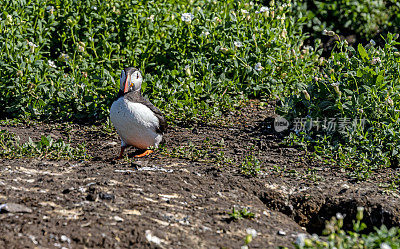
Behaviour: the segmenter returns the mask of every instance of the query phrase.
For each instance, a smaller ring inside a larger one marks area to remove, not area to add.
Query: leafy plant
[[[241,173],[248,176],[252,176],[254,177],[258,175],[260,173],[261,169],[261,163],[259,159],[253,155],[249,155],[245,157],[240,166]]]
[[[28,2],[12,1],[4,4],[0,20],[0,117],[25,117],[33,119],[58,119],[88,122],[103,121],[108,117],[110,106],[116,95],[119,84],[118,80],[121,69],[126,66],[135,66],[143,72],[145,79],[142,87],[145,94],[175,122],[214,118],[226,110],[234,108],[247,98],[275,96],[299,87],[307,76],[308,66],[306,58],[315,56],[311,53],[298,60],[303,37],[298,21],[290,15],[292,10],[290,1],[280,1],[267,8],[249,1],[238,1],[231,0],[226,2],[203,0],[184,2],[175,0],[151,1],[127,1],[117,0],[103,2],[66,0],[62,3],[52,0],[46,2],[36,0]],[[296,76],[301,71],[301,78]]]
[[[231,219],[235,220],[244,219],[250,219],[255,217],[255,214],[251,212],[246,208],[244,208],[240,210],[238,210],[234,207],[233,206],[232,212],[227,214],[231,217]]]
[[[325,238],[319,238],[318,236],[314,236],[311,238],[307,238],[303,235],[299,236],[295,244],[296,248],[300,249],[307,248],[348,248],[397,248],[400,243],[400,228],[395,227],[388,229],[384,225],[380,228],[375,228],[375,232],[367,234],[361,234],[360,232],[366,228],[366,224],[362,223],[364,209],[360,206],[357,210],[356,220],[353,223],[353,231],[348,231],[343,230],[343,216],[337,213],[336,217],[332,217],[330,221],[327,222],[324,232]]]
[[[334,0],[322,1],[300,0],[294,2],[296,12],[305,19],[307,28],[314,37],[321,37],[321,34],[324,29],[332,30],[338,33],[348,35],[354,35],[362,40],[374,38],[379,38],[379,34],[385,34],[388,32],[399,32],[398,25],[400,21],[400,15],[398,11],[400,6],[398,1],[394,0],[383,0],[379,1],[371,0],[346,0],[332,1]]]
[[[284,99],[278,111],[292,121],[295,132],[291,138],[298,137],[296,141],[307,144],[315,154],[331,157],[343,167],[350,170],[352,177],[360,180],[367,178],[373,170],[387,166],[397,167],[400,146],[399,133],[399,102],[400,78],[399,71],[400,55],[396,48],[398,35],[389,34],[385,39],[386,44],[383,48],[374,46],[373,42],[366,46],[358,45],[357,49],[347,45],[345,41],[338,42],[337,47],[328,59],[323,61],[319,71],[315,72],[314,79],[302,90]]]
[[[87,153],[85,148],[85,144],[80,144],[76,148],[66,143],[61,139],[54,141],[50,136],[46,136],[42,135],[40,140],[36,142],[29,138],[28,142],[21,144],[18,137],[14,136],[16,135],[5,130],[0,130],[0,144],[1,148],[0,153],[0,157],[5,158],[12,158],[31,157],[44,158],[56,160],[63,159],[86,159],[90,157]]]

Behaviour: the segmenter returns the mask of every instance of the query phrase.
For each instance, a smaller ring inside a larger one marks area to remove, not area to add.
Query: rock
[[[62,242],[67,242],[69,244],[71,242],[70,238],[69,238],[65,235],[61,235],[60,239],[61,239]]]
[[[118,216],[115,216],[113,217],[115,221],[120,222],[124,221],[124,219]]]
[[[116,142],[109,142],[105,144],[109,146],[115,146],[119,144]]]
[[[32,211],[33,210],[23,205],[14,203],[7,203],[5,204],[1,204],[0,207],[0,213],[31,213]]]
[[[104,193],[105,192],[100,192],[99,194],[99,198],[103,200],[114,200],[115,198],[116,197],[112,194]]]
[[[28,236],[35,245],[39,244],[38,243],[35,236],[31,235],[28,235]]]
[[[156,244],[157,245],[161,245],[161,239],[153,235],[151,231],[150,230],[146,230],[145,232],[145,236],[148,241]]]
[[[286,236],[286,232],[285,232],[281,230],[279,230],[277,234],[281,236]]]
[[[132,167],[133,166],[136,168],[142,167],[146,167],[147,166],[149,162],[147,161],[132,161],[131,165],[132,163]]]

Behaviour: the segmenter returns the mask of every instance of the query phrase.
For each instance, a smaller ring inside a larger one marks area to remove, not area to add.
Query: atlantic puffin
[[[139,149],[146,150],[141,154],[134,156],[136,157],[143,157],[153,152],[150,148],[157,148],[163,137],[163,135],[167,127],[167,123],[162,112],[147,99],[142,96],[141,89],[143,78],[141,73],[137,68],[129,67],[122,70],[120,78],[120,89],[116,99],[113,103],[110,110],[110,119],[121,139],[121,148],[120,155],[115,159],[122,159],[125,148],[130,145]]]

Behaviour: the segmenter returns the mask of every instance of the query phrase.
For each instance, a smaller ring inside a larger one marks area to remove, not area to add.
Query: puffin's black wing
[[[133,92],[128,92],[125,96],[128,100],[133,102],[140,103],[148,107],[155,115],[158,118],[159,122],[159,127],[157,131],[155,132],[159,133],[163,133],[166,131],[167,127],[168,126],[163,114],[162,113],[159,109],[152,104],[149,100],[143,97],[139,91],[135,91]]]

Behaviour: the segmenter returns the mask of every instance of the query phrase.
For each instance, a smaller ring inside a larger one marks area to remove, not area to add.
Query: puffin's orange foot
[[[153,150],[147,150],[143,153],[138,155],[133,156],[136,158],[138,158],[146,156],[154,152]]]

